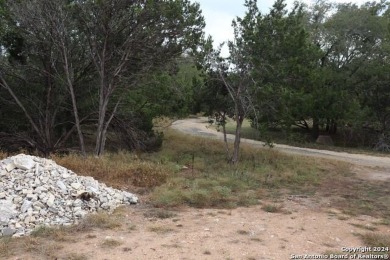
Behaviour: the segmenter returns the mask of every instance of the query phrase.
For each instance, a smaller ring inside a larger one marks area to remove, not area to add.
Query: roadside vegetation
[[[227,164],[223,141],[210,140],[203,138],[190,136],[171,130],[165,130],[163,147],[158,151],[151,153],[132,153],[128,152],[108,153],[98,159],[92,156],[85,158],[80,155],[51,155],[53,159],[59,164],[72,170],[80,175],[91,176],[108,185],[138,193],[146,207],[144,217],[150,219],[158,219],[175,218],[177,209],[187,206],[199,208],[233,208],[259,204],[264,211],[274,214],[290,214],[283,207],[283,200],[292,194],[316,200],[326,199],[331,202],[331,207],[339,210],[345,220],[354,215],[371,215],[383,220],[377,224],[386,225],[390,224],[390,204],[388,196],[390,189],[388,183],[374,183],[355,179],[346,163],[286,155],[271,149],[257,149],[244,145],[240,154],[240,164],[234,166]],[[64,243],[77,243],[78,239],[96,239],[93,230],[125,230],[132,233],[137,227],[132,223],[127,223],[127,217],[123,209],[119,208],[112,216],[102,213],[89,216],[78,224],[70,227],[53,228],[43,227],[37,228],[30,237],[15,240],[4,237],[0,239],[0,257],[14,256],[16,252],[29,252],[34,255],[54,256]],[[370,239],[370,244],[381,245],[388,242],[388,237],[377,234],[373,228],[374,233],[360,234],[365,241]],[[175,231],[154,223],[147,231],[162,234]],[[109,248],[120,246],[120,241],[109,238],[99,243]],[[88,259],[83,255],[75,254],[68,259]],[[1,158],[10,155],[1,152]],[[365,233],[371,230],[360,229]],[[73,234],[79,234],[76,238]]]
[[[271,206],[273,201],[291,195],[303,195],[330,199],[333,208],[337,208],[350,215],[364,214],[383,218],[383,224],[390,223],[390,202],[388,196],[390,192],[390,185],[385,182],[379,183],[354,178],[347,163],[281,154],[271,148],[258,149],[242,144],[239,164],[233,166],[227,163],[224,144],[220,141],[190,136],[165,128],[163,146],[159,151],[150,153],[112,152],[98,158],[94,156],[83,157],[77,154],[61,155],[52,155],[51,158],[61,165],[72,170],[79,175],[91,176],[102,182],[114,187],[131,191],[143,196],[143,201],[160,208],[172,208],[184,206],[198,207],[231,208],[260,204],[264,201],[269,201]],[[1,153],[0,158],[4,158],[11,154]],[[267,211],[271,211],[267,205],[263,205]],[[162,124],[170,125],[168,120]]]
[[[389,183],[382,183],[365,181],[354,178],[350,170],[350,166],[346,163],[281,154],[271,148],[261,149],[256,149],[244,144],[241,149],[240,164],[233,166],[227,163],[224,144],[220,141],[190,136],[172,130],[166,129],[164,133],[164,142],[162,147],[159,151],[150,153],[132,153],[123,151],[114,153],[109,153],[99,158],[92,156],[85,158],[77,154],[63,155],[52,155],[52,159],[61,165],[72,170],[80,175],[91,176],[102,182],[114,187],[128,190],[144,196],[144,200],[153,206],[163,208],[178,207],[186,205],[193,207],[205,207],[232,208],[259,204],[263,200],[273,200],[290,195],[298,195],[317,196],[331,199],[333,207],[337,208],[350,215],[365,214],[384,218],[384,223],[390,223],[390,202],[388,196],[390,189]],[[2,153],[0,157],[4,158],[10,154]]]
[[[286,129],[282,127],[273,127],[257,129],[253,127],[249,119],[245,119],[242,124],[241,133],[241,138],[256,140],[264,142],[271,146],[274,144],[283,144],[300,147],[304,147],[314,149],[324,149],[334,151],[341,151],[355,153],[374,154],[378,156],[388,156],[388,152],[374,150],[371,146],[356,142],[348,141],[349,137],[346,129],[341,129],[337,134],[333,134],[332,137],[334,144],[320,144],[313,141],[313,138],[309,131],[296,126],[289,129]],[[235,134],[235,121],[227,117],[225,129],[227,134]],[[214,123],[209,126],[218,131],[222,132],[222,128]]]

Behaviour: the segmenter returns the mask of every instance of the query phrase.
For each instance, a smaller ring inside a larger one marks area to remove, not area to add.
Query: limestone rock
[[[28,170],[32,169],[35,165],[36,164],[33,159],[29,156],[19,156],[13,160],[14,165],[18,168],[24,170]]]
[[[121,204],[133,204],[138,203],[138,199],[134,194],[124,191],[117,190],[106,186],[104,183],[100,183],[92,177],[86,177],[78,176],[73,172],[56,164],[54,161],[42,158],[22,154],[0,161],[0,235],[8,235],[16,237],[28,235],[35,228],[42,225],[70,225],[74,223],[79,219],[84,217],[89,213],[104,210],[112,211]]]

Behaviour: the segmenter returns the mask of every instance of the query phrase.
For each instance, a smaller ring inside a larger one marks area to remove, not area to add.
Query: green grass
[[[240,162],[238,166],[232,166],[227,163],[223,144],[219,141],[206,139],[199,137],[192,137],[169,130],[165,135],[166,139],[162,150],[156,154],[143,155],[143,158],[172,167],[173,172],[165,183],[155,189],[151,197],[152,204],[159,207],[170,207],[185,204],[196,207],[211,207],[230,208],[240,206],[247,206],[257,204],[259,200],[269,192],[273,193],[274,189],[286,188],[295,193],[313,194],[324,176],[319,174],[321,170],[313,163],[297,157],[285,155],[273,150],[268,151],[261,149],[255,149],[243,144],[241,151]],[[182,170],[183,165],[190,166],[190,169]]]

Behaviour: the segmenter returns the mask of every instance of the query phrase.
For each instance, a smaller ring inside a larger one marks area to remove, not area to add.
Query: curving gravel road
[[[361,154],[354,154],[343,152],[339,152],[297,147],[279,144],[274,144],[274,149],[284,153],[298,155],[342,161],[350,163],[354,166],[353,168],[359,177],[376,180],[390,180],[390,156],[376,156]],[[200,136],[214,139],[223,140],[223,134],[209,127],[208,120],[205,116],[198,118],[191,118],[175,121],[171,126],[171,128],[191,135]],[[264,146],[264,142],[241,138],[242,143],[248,143],[258,148],[262,148],[269,149]],[[235,136],[228,133],[227,137],[229,141],[233,141]]]

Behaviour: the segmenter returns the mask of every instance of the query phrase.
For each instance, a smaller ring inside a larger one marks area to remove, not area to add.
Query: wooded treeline
[[[313,140],[320,134],[341,135],[344,145],[372,147],[381,150],[390,150],[390,11],[388,2],[368,2],[364,5],[338,4],[319,0],[312,7],[297,3],[289,11],[284,1],[277,0],[269,12],[261,13],[255,0],[245,0],[247,11],[244,17],[237,17],[233,22],[235,39],[226,43],[230,51],[229,58],[221,57],[219,50],[212,49],[212,38],[205,39],[203,29],[205,24],[199,5],[188,0],[100,0],[46,0],[14,1],[0,0],[0,149],[16,150],[22,148],[37,150],[45,154],[64,149],[76,148],[84,154],[91,151],[85,148],[86,139],[93,139],[95,155],[102,155],[108,139],[119,143],[122,148],[148,150],[158,146],[160,139],[152,130],[152,119],[159,115],[182,116],[190,113],[203,112],[216,116],[223,126],[227,115],[233,117],[237,125],[236,144],[238,148],[241,124],[244,118],[249,118],[258,130],[273,128],[289,133],[298,127],[310,133]],[[231,161],[238,161],[238,152],[233,150]]]
[[[1,14],[0,101],[0,146],[4,149],[13,149],[28,148],[46,154],[63,149],[78,146],[82,154],[86,154],[85,135],[93,136],[95,145],[94,153],[99,156],[104,152],[107,139],[110,135],[116,134],[115,140],[130,149],[152,149],[159,141],[152,130],[152,117],[182,110],[185,105],[187,96],[179,92],[186,90],[177,86],[183,76],[177,73],[177,66],[187,66],[183,55],[191,56],[201,41],[203,34],[204,21],[198,4],[194,4],[187,0],[146,1],[142,0],[110,0],[104,1],[84,0],[50,0],[8,1],[1,1]]]
[[[209,98],[206,108],[215,113],[220,124],[224,125],[226,115],[233,115],[236,122],[236,148],[239,144],[240,130],[243,118],[248,117],[252,119],[253,126],[259,129],[277,129],[288,134],[299,128],[306,130],[315,141],[319,134],[338,136],[339,144],[347,146],[364,146],[390,152],[390,11],[388,2],[368,2],[360,7],[354,4],[334,4],[321,0],[309,7],[297,2],[290,11],[283,0],[277,0],[268,14],[261,13],[255,0],[246,0],[247,11],[244,17],[239,17],[233,21],[235,36],[233,41],[228,42],[230,53],[229,58],[221,58],[218,51],[210,51],[209,59],[204,62],[213,86],[203,89]],[[238,159],[234,150],[230,158],[233,163]],[[216,103],[212,101],[217,96]]]

